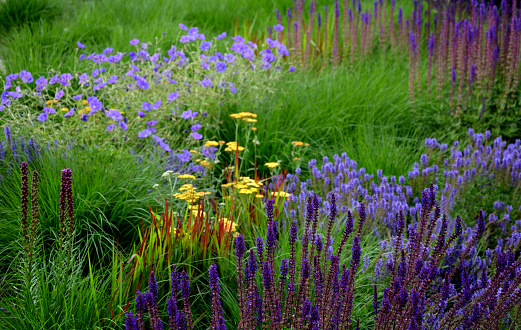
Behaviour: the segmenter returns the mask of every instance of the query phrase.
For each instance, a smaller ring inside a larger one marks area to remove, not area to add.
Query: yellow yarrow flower
[[[195,154],[199,153],[198,152],[197,150],[192,150],[194,149],[190,150],[190,153]]]
[[[279,163],[277,162],[269,162],[264,165],[269,168],[274,168],[279,166]]]
[[[82,104],[84,105],[88,105],[89,104],[87,100],[82,100]]]
[[[287,198],[291,196],[292,195],[286,192],[282,191],[280,192],[276,192],[273,194],[277,197],[282,197]]]
[[[69,110],[68,108],[62,108],[61,111],[66,112],[70,111]]]
[[[213,146],[218,147],[219,145],[219,143],[215,141],[208,141],[203,145],[206,147]]]
[[[238,113],[232,114],[229,116],[235,119],[241,119],[249,117],[257,117],[257,115],[249,112],[242,112]]]
[[[177,177],[180,179],[190,179],[195,180],[196,178],[195,176],[187,174],[182,174]]]

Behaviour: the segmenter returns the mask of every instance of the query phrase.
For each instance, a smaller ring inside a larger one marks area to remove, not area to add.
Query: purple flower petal
[[[47,120],[48,118],[48,114],[46,112],[42,112],[37,118],[37,120],[41,121],[42,122]]]
[[[200,140],[204,137],[202,135],[197,132],[193,132],[189,135],[192,135],[190,136],[196,140]]]

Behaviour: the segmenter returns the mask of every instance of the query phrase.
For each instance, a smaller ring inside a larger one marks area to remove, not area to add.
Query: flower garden
[[[0,329],[242,329],[315,329],[521,329],[521,322],[521,9],[516,1],[323,0],[217,1],[84,0],[73,4],[64,0],[7,0],[0,3],[0,127]]]

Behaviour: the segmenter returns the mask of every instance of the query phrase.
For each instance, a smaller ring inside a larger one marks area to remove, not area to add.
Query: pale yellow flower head
[[[203,145],[206,147],[213,146],[218,147],[219,145],[219,143],[215,141],[208,141]]]
[[[195,176],[188,174],[182,174],[177,177],[180,179],[188,179],[195,180],[196,178]]]
[[[269,162],[265,164],[266,167],[271,168],[275,168],[279,166],[279,163],[277,162]]]

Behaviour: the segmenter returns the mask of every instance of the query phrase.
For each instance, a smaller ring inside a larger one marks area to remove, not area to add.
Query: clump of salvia
[[[366,326],[373,324],[375,329],[421,329],[433,326],[438,329],[498,329],[505,325],[515,327],[521,320],[521,258],[515,259],[516,250],[497,248],[483,260],[478,254],[477,246],[486,228],[484,211],[479,210],[474,228],[464,228],[459,215],[453,224],[442,212],[436,200],[437,189],[433,184],[422,192],[421,210],[414,219],[405,219],[403,211],[396,214],[397,231],[391,239],[386,263],[383,268],[380,259],[374,269],[373,284],[373,309],[374,321],[366,322]],[[246,330],[263,329],[360,329],[360,319],[353,318],[355,283],[361,259],[361,239],[367,214],[365,204],[361,203],[357,206],[358,223],[355,229],[352,211],[347,210],[342,236],[335,249],[331,232],[337,216],[336,195],[333,191],[330,195],[329,217],[324,238],[317,232],[320,203],[317,196],[308,197],[305,223],[300,247],[297,246],[298,230],[297,219],[291,222],[289,236],[290,254],[288,259],[283,258],[279,266],[275,266],[275,254],[280,235],[279,226],[274,217],[273,200],[267,200],[268,231],[266,241],[259,237],[256,241],[256,249],[250,249],[247,256],[244,236],[239,234],[236,238],[235,255],[237,259],[238,299],[240,314],[238,329]],[[152,273],[149,285],[149,293],[138,293],[136,300],[136,314],[127,313],[126,323],[127,329],[145,329],[145,311],[148,311],[152,329],[164,329],[157,315],[157,286]],[[189,329],[192,325],[188,291],[181,288],[184,310],[180,311],[176,302],[176,294],[179,290],[175,267],[172,277],[172,293],[168,301],[169,325],[171,329]],[[220,284],[216,265],[212,263],[209,274],[212,302],[210,329],[226,329],[220,297]],[[351,243],[351,259],[348,265],[339,263],[345,259],[344,247]],[[189,281],[184,273],[181,286]],[[258,274],[261,281],[255,281]]]
[[[171,274],[171,292],[167,300],[168,324],[169,328],[173,330],[188,330],[193,329],[193,321],[190,304],[190,288],[188,274],[184,271],[179,273],[174,264]],[[143,330],[148,328],[146,326],[149,322],[151,330],[162,330],[164,325],[159,315],[158,300],[158,291],[157,282],[153,271],[149,279],[149,292],[142,293],[138,290],[136,294],[136,313],[130,312],[126,313],[125,324],[127,330]],[[210,281],[212,281],[212,271],[213,264],[210,270]],[[217,288],[219,285],[219,280],[217,276],[216,281]],[[178,296],[180,296],[182,303],[178,303]],[[147,323],[145,317],[148,311],[148,321]],[[218,292],[216,298],[219,299]],[[216,270],[213,271],[216,275]]]
[[[257,255],[251,250],[243,265],[244,249],[244,237],[240,234],[236,239],[236,253],[238,268],[238,278],[244,278],[243,284],[239,286],[239,303],[241,314],[239,329],[256,329],[256,327],[274,329],[343,329],[351,326],[352,322],[351,316],[357,269],[361,259],[360,238],[366,216],[364,203],[358,207],[359,218],[358,227],[352,240],[352,257],[349,265],[340,265],[344,246],[353,232],[353,218],[351,212],[347,214],[345,227],[342,238],[335,252],[329,248],[334,243],[331,234],[337,213],[336,196],[331,194],[331,203],[325,242],[317,232],[318,214],[320,204],[317,195],[308,199],[307,214],[300,255],[297,256],[297,239],[298,227],[296,219],[290,225],[290,260],[282,259],[277,275],[275,264],[275,252],[279,235],[277,222],[273,215],[273,200],[267,200],[268,232],[266,242],[266,253],[264,258],[263,239],[257,238]],[[262,276],[262,286],[258,286],[255,280],[257,270]]]

